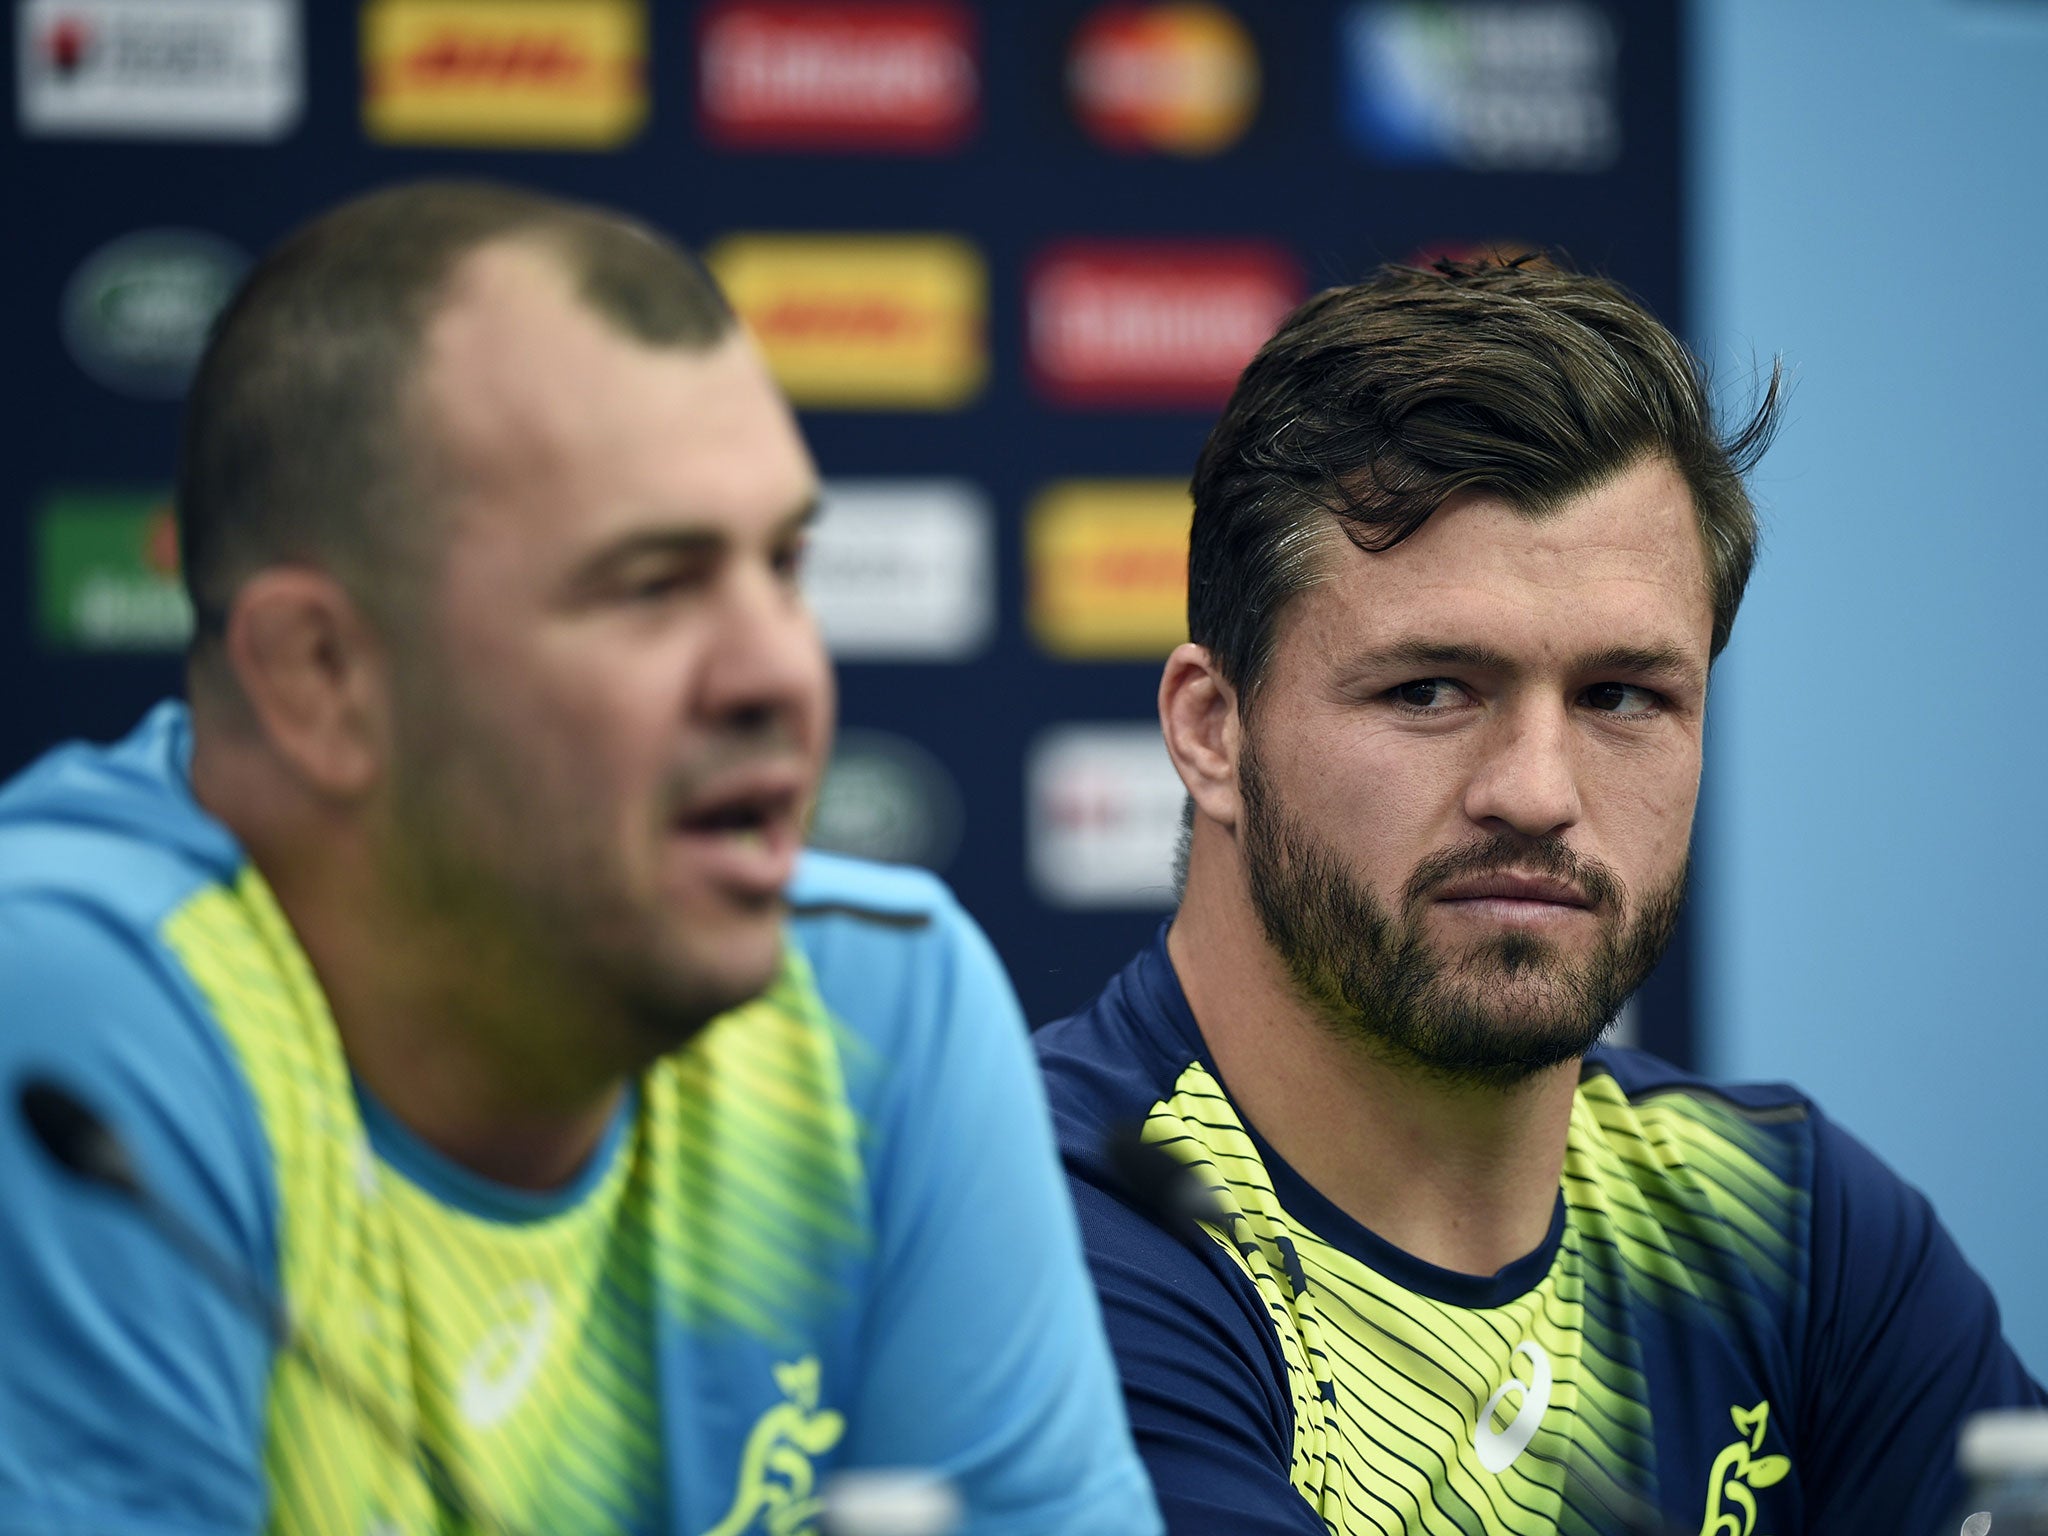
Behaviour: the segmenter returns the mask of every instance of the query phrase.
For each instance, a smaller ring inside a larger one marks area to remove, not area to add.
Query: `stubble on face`
[[[463,697],[426,657],[417,655],[394,719],[402,750],[396,753],[384,869],[395,901],[415,916],[418,932],[442,934],[468,987],[485,999],[495,994],[500,1019],[573,998],[592,1030],[602,1029],[601,1011],[627,1034],[615,1051],[628,1059],[664,1054],[688,1041],[715,1017],[759,992],[772,977],[742,988],[720,988],[685,956],[671,955],[660,925],[621,880],[614,830],[585,806],[573,760],[554,761],[527,743],[508,742],[469,712]],[[650,824],[635,841],[658,842],[663,828]],[[595,1055],[611,1055],[586,1037]],[[678,771],[679,784],[698,776]]]
[[[1583,1055],[1592,1048],[1668,947],[1683,900],[1685,869],[1634,904],[1613,871],[1555,839],[1501,833],[1433,854],[1412,872],[1393,911],[1279,801],[1248,733],[1239,769],[1247,891],[1266,935],[1302,1001],[1326,1026],[1395,1063],[1454,1085],[1501,1090]],[[1588,960],[1575,964],[1539,934],[1506,933],[1447,954],[1424,932],[1432,893],[1466,877],[1511,870],[1555,877],[1574,883],[1601,916],[1605,932]]]
[[[783,952],[781,894],[702,857],[711,837],[741,832],[705,828],[706,798],[747,777],[814,784],[830,728],[830,681],[823,650],[794,596],[791,569],[816,474],[764,364],[738,333],[710,349],[643,345],[589,310],[552,256],[508,245],[478,252],[430,331],[416,399],[442,517],[429,600],[393,678],[393,752],[378,849],[399,943],[454,1007],[534,1040],[555,1058],[635,1070],[774,983]],[[738,806],[779,834],[793,814],[786,792],[782,804]]]

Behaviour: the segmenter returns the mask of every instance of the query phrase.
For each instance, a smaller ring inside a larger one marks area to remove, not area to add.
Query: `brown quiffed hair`
[[[1754,561],[1758,526],[1743,481],[1776,430],[1782,373],[1775,363],[1759,405],[1732,434],[1717,433],[1703,366],[1640,302],[1614,282],[1526,259],[1382,268],[1360,284],[1324,291],[1298,308],[1247,367],[1199,459],[1194,477],[1188,600],[1189,638],[1209,649],[1223,675],[1249,700],[1266,672],[1281,610],[1320,573],[1331,521],[1363,551],[1385,551],[1410,535],[1454,492],[1485,490],[1538,517],[1647,457],[1668,457],[1691,490],[1705,553],[1713,612],[1712,655],[1724,648]]]
[[[373,614],[390,619],[420,578],[420,548],[434,525],[422,506],[432,498],[420,465],[423,426],[412,406],[410,387],[422,339],[463,256],[497,241],[527,240],[557,259],[587,306],[622,335],[650,346],[710,349],[734,328],[733,316],[713,281],[691,257],[655,232],[608,210],[483,182],[421,182],[375,192],[326,212],[289,237],[258,264],[216,323],[188,400],[177,496],[184,578],[196,614],[195,661],[219,641],[236,588],[259,568],[280,563],[312,564],[333,573]]]

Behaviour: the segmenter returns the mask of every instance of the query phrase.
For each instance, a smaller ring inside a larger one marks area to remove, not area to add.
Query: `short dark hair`
[[[474,182],[422,182],[375,192],[327,212],[293,233],[260,262],[216,322],[188,401],[177,494],[184,581],[197,618],[195,653],[222,635],[235,591],[255,570],[298,561],[328,569],[370,608],[388,618],[408,582],[404,556],[417,553],[423,536],[417,424],[409,414],[410,388],[422,339],[463,256],[497,241],[527,240],[557,259],[590,308],[623,334],[648,345],[709,349],[733,328],[733,315],[713,282],[692,258],[656,233],[609,211],[504,186]]]
[[[1192,481],[1188,630],[1247,702],[1265,674],[1283,608],[1321,571],[1332,521],[1361,550],[1383,552],[1415,532],[1453,492],[1481,489],[1538,516],[1648,457],[1667,456],[1690,488],[1704,545],[1713,613],[1711,655],[1725,647],[1755,556],[1758,524],[1742,479],[1767,447],[1778,417],[1782,372],[1774,363],[1764,397],[1737,431],[1717,433],[1704,368],[1640,302],[1615,282],[1527,259],[1381,268],[1364,282],[1323,292],[1300,306],[1248,365],[1201,455]]]

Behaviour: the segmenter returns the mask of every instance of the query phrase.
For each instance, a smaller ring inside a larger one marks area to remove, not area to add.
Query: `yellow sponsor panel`
[[[599,149],[617,146],[638,134],[646,115],[646,19],[642,0],[369,0],[361,12],[366,130],[374,140],[390,143],[527,146]]]
[[[1043,490],[1030,509],[1026,531],[1029,623],[1041,647],[1057,656],[1079,659],[1159,659],[1186,637],[1186,570],[1191,503],[1186,483],[1173,480],[1077,480],[1057,483]]]
[[[965,241],[949,236],[845,236],[823,237],[741,234],[724,238],[706,253],[707,264],[761,345],[775,376],[797,406],[821,408],[948,410],[965,405],[981,390],[987,371],[986,327],[987,277],[981,253]]]

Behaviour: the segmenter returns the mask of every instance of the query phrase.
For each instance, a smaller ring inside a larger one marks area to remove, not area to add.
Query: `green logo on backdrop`
[[[209,327],[231,295],[247,262],[236,248],[214,236],[193,230],[157,229],[128,234],[103,246],[84,261],[66,286],[61,324],[73,357],[87,373],[109,388],[145,399],[181,398],[204,348]]]
[[[192,631],[192,613],[179,580],[175,522],[168,497],[160,493],[62,492],[46,498],[37,518],[38,628],[42,643],[52,649],[87,651],[160,651],[181,649]]]

